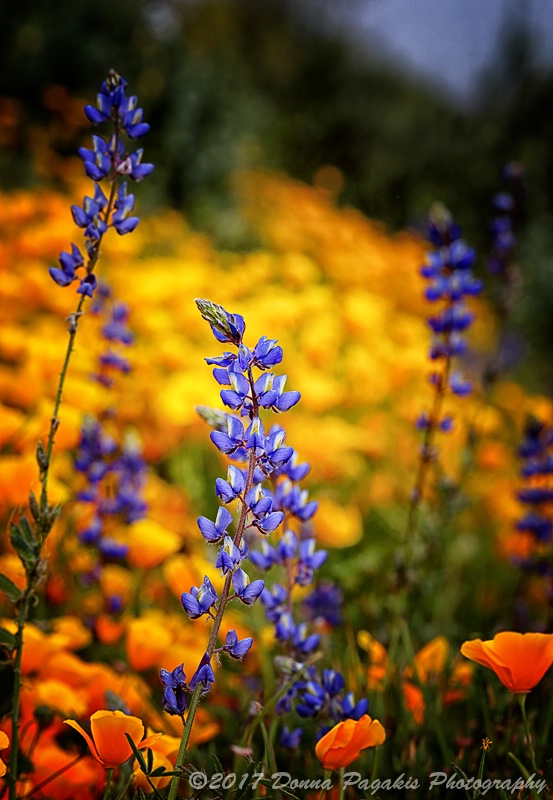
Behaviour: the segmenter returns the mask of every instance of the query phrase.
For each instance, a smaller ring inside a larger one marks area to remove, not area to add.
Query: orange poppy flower
[[[347,766],[356,760],[362,750],[369,747],[381,745],[385,741],[386,733],[381,723],[377,720],[373,720],[367,714],[356,720],[348,719],[335,725],[331,730],[320,739],[316,746],[315,752],[325,769],[333,770]]]
[[[159,733],[143,739],[144,731],[144,725],[139,718],[125,714],[119,710],[113,711],[102,710],[95,713],[90,717],[92,738],[75,720],[65,720],[65,722],[79,732],[86,740],[92,755],[104,768],[111,768],[123,764],[132,756],[133,752],[125,735],[129,734],[138,749],[142,749],[150,746],[163,734]]]
[[[483,641],[479,639],[465,642],[461,648],[461,653],[466,657],[493,670],[505,686],[513,693],[527,693],[539,682],[553,662],[553,634],[529,633],[524,634],[506,631],[495,635],[493,640]]]

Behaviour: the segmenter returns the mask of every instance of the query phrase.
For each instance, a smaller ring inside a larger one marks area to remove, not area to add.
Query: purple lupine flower
[[[277,583],[270,589],[264,589],[261,595],[261,600],[265,608],[265,612],[268,620],[276,623],[287,608],[288,592],[281,584]]]
[[[303,688],[300,701],[296,704],[295,709],[299,716],[304,718],[316,716],[324,707],[327,698],[323,687],[314,681],[308,681]]]
[[[220,395],[223,403],[233,410],[240,410],[245,404],[250,388],[250,384],[245,376],[238,372],[234,372],[226,371],[228,376],[228,381],[232,388],[228,390],[221,390]]]
[[[212,607],[217,603],[218,596],[209,578],[205,575],[202,584],[198,587],[192,586],[190,592],[184,592],[181,596],[181,602],[185,611],[190,619],[196,619],[211,612]]]
[[[210,663],[210,659],[209,655],[205,653],[197,669],[189,683],[190,692],[194,690],[198,684],[202,686],[202,694],[206,694],[208,692],[215,681],[214,673]]]
[[[255,415],[252,420],[245,433],[246,439],[245,446],[249,449],[253,449],[260,452],[259,453],[261,457],[264,453],[264,442],[265,444],[264,428],[261,419]]]
[[[281,468],[291,459],[294,453],[293,448],[284,445],[285,433],[280,427],[275,430],[272,430],[265,439],[265,452],[261,462],[262,469],[269,475],[273,470]]]
[[[228,468],[226,481],[220,478],[216,478],[216,494],[225,504],[230,503],[243,493],[246,485],[246,477],[244,471],[233,465],[229,465]]]
[[[302,728],[289,729],[288,726],[283,726],[280,739],[280,744],[284,747],[291,750],[296,750],[300,745],[303,732]]]
[[[279,483],[274,494],[275,502],[276,507],[290,512],[303,522],[307,522],[316,512],[318,505],[318,501],[308,501],[308,490],[300,490],[300,488],[287,479]]]
[[[221,506],[218,510],[215,523],[203,516],[198,518],[197,523],[204,538],[209,542],[217,542],[227,534],[227,529],[232,521],[232,516],[228,510]]]
[[[102,336],[107,340],[113,342],[119,342],[126,345],[130,345],[134,340],[134,335],[128,326],[129,312],[128,306],[124,303],[118,302],[114,302],[111,309],[111,317],[102,327]]]
[[[245,541],[241,542],[239,548],[235,545],[231,537],[227,535],[224,539],[223,547],[220,549],[216,563],[216,568],[221,569],[223,575],[230,571],[234,571],[248,555],[248,547]]]
[[[307,624],[303,622],[295,626],[291,634],[290,640],[294,648],[304,656],[309,655],[317,648],[320,642],[320,638],[319,634],[308,634]]]
[[[160,676],[164,686],[163,701],[162,705],[164,710],[171,715],[175,715],[182,716],[186,710],[187,706],[185,693],[185,689],[188,688],[186,682],[186,676],[183,669],[184,665],[182,664],[176,667],[172,672],[162,668],[160,671]]]
[[[264,336],[262,336],[257,343],[254,348],[251,355],[253,364],[261,369],[268,369],[276,365],[282,361],[283,355],[282,348],[277,344],[277,340],[271,340]]]
[[[103,536],[98,539],[97,546],[99,552],[106,558],[111,560],[124,559],[128,553],[129,547],[128,545],[117,541],[107,536]]]
[[[263,539],[261,542],[261,551],[251,551],[249,557],[251,562],[259,569],[266,571],[279,562],[278,561],[275,548],[268,544],[267,540]]]
[[[61,286],[66,286],[73,282],[76,277],[75,270],[84,265],[84,259],[78,247],[72,243],[70,254],[65,251],[61,252],[58,260],[62,269],[54,268],[50,268],[49,273],[56,283]]]
[[[226,432],[218,430],[215,430],[210,433],[210,437],[213,443],[220,451],[228,455],[236,454],[238,450],[246,446],[244,426],[238,418],[232,415],[225,415],[227,428]]]
[[[112,164],[110,154],[110,146],[101,136],[93,135],[92,140],[93,145],[92,149],[81,147],[78,152],[84,164],[86,175],[95,182],[99,182],[108,176],[110,172]]]
[[[299,585],[304,586],[309,585],[313,580],[314,571],[320,568],[325,562],[327,558],[327,552],[322,550],[316,552],[316,541],[313,537],[301,541],[299,547],[299,555],[297,568],[296,581]]]
[[[252,605],[256,601],[263,591],[264,587],[264,580],[257,580],[250,582],[249,576],[240,568],[234,572],[232,579],[232,584],[237,597],[246,605]]]
[[[292,559],[296,556],[298,549],[298,538],[292,530],[286,530],[279,542],[276,549],[278,563],[283,564],[288,560]]]
[[[254,517],[261,519],[271,512],[272,508],[272,497],[268,493],[264,491],[261,484],[255,484],[248,492],[245,496],[245,502]]]
[[[334,670],[325,669],[322,673],[321,680],[321,684],[328,695],[332,698],[339,694],[345,688],[345,681],[341,673]]]
[[[349,719],[358,720],[362,716],[368,712],[369,705],[368,700],[365,698],[355,703],[353,692],[348,692],[341,703],[342,716],[342,720]]]
[[[343,620],[342,616],[343,594],[339,586],[328,582],[322,582],[304,599],[303,604],[306,610],[309,619],[317,622],[321,621],[333,627],[341,626]]]
[[[247,637],[241,640],[239,640],[235,630],[233,629],[227,633],[225,640],[225,644],[222,648],[222,650],[235,659],[240,660],[243,658],[252,646],[254,640],[250,637]]]
[[[139,217],[130,215],[134,208],[135,200],[134,195],[127,193],[127,185],[124,181],[119,188],[114,205],[115,210],[112,216],[112,225],[120,235],[124,235],[133,231],[139,223]]]
[[[75,205],[71,205],[71,211],[75,224],[79,227],[84,229],[85,239],[97,242],[107,230],[106,222],[102,219],[101,214],[108,204],[108,200],[101,188],[98,184],[95,184],[94,197],[85,196],[82,207]]]

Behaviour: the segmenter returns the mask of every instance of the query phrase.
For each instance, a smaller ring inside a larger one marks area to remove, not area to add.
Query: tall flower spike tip
[[[100,244],[108,228],[113,227],[120,236],[131,233],[139,223],[139,217],[131,213],[134,208],[134,195],[128,193],[124,176],[138,182],[148,176],[154,168],[153,164],[142,163],[143,149],[129,153],[123,141],[123,134],[132,140],[142,137],[148,132],[150,126],[142,121],[143,111],[137,107],[137,97],[126,97],[126,81],[112,69],[98,94],[96,108],[90,105],[85,106],[85,115],[95,125],[111,122],[112,128],[109,140],[97,135],[92,135],[92,149],[81,147],[78,152],[84,164],[86,174],[94,183],[93,197],[85,196],[81,206],[73,205],[71,211],[75,224],[83,230],[86,259],[75,244],[71,244],[71,254],[63,250],[58,258],[60,267],[52,267],[49,271],[51,277],[58,285],[65,287],[79,279],[78,293],[84,296],[93,297],[97,286],[94,270],[100,254]],[[109,185],[109,199],[99,185],[105,179]]]

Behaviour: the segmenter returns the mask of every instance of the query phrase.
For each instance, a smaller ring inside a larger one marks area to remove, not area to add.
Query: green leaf
[[[154,760],[153,752],[151,748],[147,748],[147,759],[148,775],[151,775],[153,766]]]
[[[31,513],[35,522],[39,519],[40,515],[40,507],[35,495],[31,489],[29,496],[29,505]]]
[[[33,532],[26,518],[22,517],[19,524],[11,524],[11,541],[12,545],[20,557],[25,562],[30,562],[35,560],[37,556],[37,543],[34,537]]]
[[[217,755],[212,753],[210,756],[211,761],[214,766],[214,772],[218,773],[225,774],[225,772],[220,761],[217,756]]]
[[[17,602],[21,598],[22,594],[21,590],[4,574],[0,573],[0,590],[13,602]]]
[[[167,772],[165,767],[163,766],[159,766],[149,773],[149,777],[153,778],[156,777],[163,775],[167,776],[171,774],[175,775],[179,773],[169,773]],[[149,750],[148,750],[149,753],[153,751]]]
[[[125,735],[132,750],[139,764],[141,771],[146,775],[148,775],[147,765],[143,755],[136,745],[129,733],[125,732]]]
[[[16,638],[14,634],[4,628],[0,628],[0,645],[12,650],[15,648]]]

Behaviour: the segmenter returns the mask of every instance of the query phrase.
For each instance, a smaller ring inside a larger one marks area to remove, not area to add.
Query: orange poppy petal
[[[164,734],[160,733],[155,733],[147,737],[137,744],[137,749],[142,749],[148,747],[150,747]]]
[[[461,653],[466,657],[484,666],[493,670],[498,676],[505,686],[510,687],[512,683],[512,677],[506,664],[501,661],[493,649],[490,649],[491,641],[484,642],[479,639],[465,642],[461,647]]]
[[[553,662],[553,638],[552,634],[530,633],[522,634],[511,632],[502,632],[495,636],[493,642],[495,650],[501,660],[508,664],[514,676],[514,687],[511,691],[520,692],[530,691],[541,679]]]
[[[87,732],[76,722],[73,720],[64,720],[64,723],[67,724],[79,732],[85,739],[87,743],[92,756],[103,766],[105,766],[104,762],[100,757],[96,748],[94,742]]]

